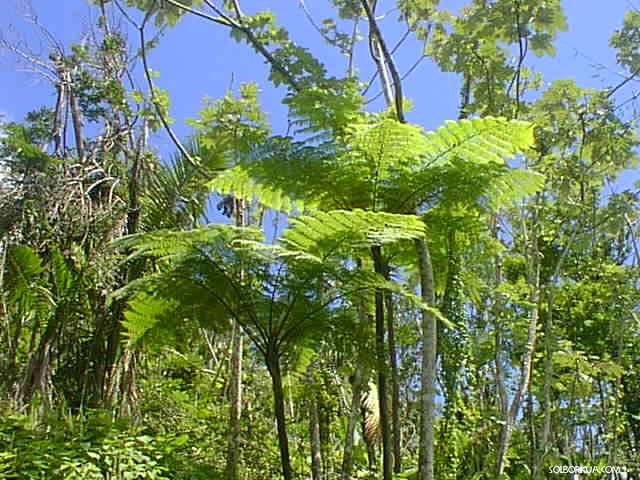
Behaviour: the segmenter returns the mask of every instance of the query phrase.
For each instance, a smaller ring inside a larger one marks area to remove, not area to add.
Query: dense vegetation
[[[0,149],[0,477],[10,479],[402,479],[555,479],[561,466],[613,467],[627,471],[606,478],[640,478],[639,187],[622,189],[616,181],[636,166],[638,141],[632,87],[640,72],[640,13],[631,8],[609,40],[624,73],[620,83],[600,89],[584,88],[571,79],[546,83],[528,61],[531,55],[553,56],[555,35],[567,27],[560,0],[473,0],[455,16],[433,0],[331,0],[336,17],[319,22],[307,11],[313,33],[344,54],[347,72],[336,76],[309,50],[295,43],[271,12],[233,0],[90,0],[96,21],[77,44],[65,45],[56,40],[33,12],[27,16],[50,50],[38,57],[27,45],[2,35],[0,46],[49,82],[56,102],[34,106],[23,122],[3,122]],[[214,29],[227,28],[234,39],[263,59],[288,111],[289,132],[274,135],[261,106],[258,86],[251,82],[207,102],[184,140],[172,130],[169,92],[158,89],[148,54],[183,16],[196,16]],[[406,119],[412,105],[403,94],[403,76],[394,58],[407,45],[393,45],[385,35],[386,17],[397,16],[428,59],[460,79],[459,116],[431,133]],[[169,136],[176,153],[168,159],[151,139],[154,132]],[[387,109],[370,109],[370,85],[379,85]],[[369,83],[358,76],[357,62],[373,62],[376,74]],[[354,55],[361,43],[368,45],[368,58]]]

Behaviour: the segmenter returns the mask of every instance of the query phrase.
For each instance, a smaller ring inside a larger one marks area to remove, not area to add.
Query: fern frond
[[[131,235],[118,239],[112,243],[117,248],[122,248],[130,252],[128,260],[140,257],[152,257],[158,259],[167,259],[191,253],[194,245],[203,245],[221,243],[230,245],[233,241],[242,239],[249,240],[262,240],[262,234],[258,229],[221,224],[210,224],[188,231],[160,230],[154,232]]]
[[[125,318],[122,324],[124,328],[124,335],[130,348],[138,343],[161,322],[163,316],[175,308],[175,306],[171,300],[157,296],[151,295],[143,292],[139,292],[132,298],[128,301],[128,307],[123,314]]]
[[[206,177],[225,167],[225,157],[215,150],[202,147],[198,137],[193,137],[187,142],[186,147],[191,157],[198,160],[196,165],[179,154],[175,154],[171,159],[170,165],[158,164],[148,175],[142,197],[143,225],[147,231],[165,228],[192,227],[206,212],[208,190],[206,186]]]
[[[347,211],[339,210],[325,212],[320,212],[291,219],[290,226],[283,235],[282,242],[287,248],[318,256],[322,256],[333,253],[339,253],[341,249],[347,250],[391,243],[423,237],[426,232],[426,225],[415,215],[404,215],[358,210]]]
[[[533,125],[527,122],[509,120],[502,118],[486,117],[447,122],[435,131],[426,134],[428,146],[422,153],[423,159],[420,163],[419,168],[439,166],[450,162],[453,157],[477,164],[502,163],[506,160],[526,151],[533,145]]]
[[[497,208],[509,205],[516,201],[527,197],[541,190],[544,186],[545,178],[543,175],[530,170],[526,170],[517,168],[513,168],[504,173],[493,178],[489,185],[487,195],[489,206],[493,208]]]
[[[265,183],[261,183],[253,179],[245,167],[239,165],[226,171],[207,184],[211,190],[223,195],[232,195],[236,198],[251,202],[256,201],[260,204],[275,211],[279,211],[289,215],[295,212],[301,213],[310,206],[305,204],[304,200],[293,200],[290,195],[278,188],[269,186]]]

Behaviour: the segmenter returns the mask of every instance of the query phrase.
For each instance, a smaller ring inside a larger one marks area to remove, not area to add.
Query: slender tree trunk
[[[524,396],[527,393],[531,371],[531,367],[535,346],[539,307],[539,264],[537,244],[534,231],[532,254],[533,257],[529,282],[531,287],[530,302],[532,305],[529,319],[527,341],[524,353],[519,383],[500,433],[499,444],[496,461],[496,478],[500,479],[504,473],[506,458],[510,444],[514,425]]]
[[[56,85],[57,95],[56,105],[54,113],[52,132],[52,136],[54,143],[54,155],[61,158],[63,156],[62,145],[62,128],[65,100],[65,92],[66,88],[64,83],[64,79],[61,78],[59,83]]]
[[[230,408],[228,437],[227,458],[225,473],[227,480],[235,480],[239,479],[240,447],[241,423],[242,409],[242,369],[243,343],[242,330],[236,321],[232,319],[232,336],[230,374]],[[240,199],[234,199],[234,210],[236,226],[243,227],[247,225],[245,214],[245,202]],[[241,276],[244,277],[244,272],[241,272]]]
[[[393,475],[392,470],[392,449],[389,425],[386,384],[385,340],[384,339],[385,331],[384,324],[384,295],[382,291],[378,289],[375,293],[375,318],[376,340],[376,359],[378,374],[378,394],[380,422],[380,428],[382,439],[383,469],[383,480],[391,480]],[[384,268],[381,250],[380,246],[372,246],[372,254],[376,273],[384,275]]]
[[[393,295],[388,291],[385,296],[387,319],[387,331],[388,345],[392,387],[391,410],[393,438],[393,450],[394,462],[393,469],[395,473],[400,473],[402,468],[401,445],[400,405],[400,398],[399,377],[395,337],[394,312]]]
[[[352,394],[343,455],[341,480],[350,480],[353,463],[353,454],[354,436],[360,412],[362,389],[365,377],[364,372],[365,367],[362,362],[359,362],[355,371],[352,386]]]
[[[419,480],[434,480],[434,403],[436,391],[437,328],[435,316],[429,310],[422,310],[422,366],[420,403],[422,410],[420,433],[420,449]],[[422,301],[433,307],[435,300],[433,270],[429,249],[425,239],[415,240],[419,269]]]
[[[358,353],[357,361],[352,383],[352,392],[343,457],[342,465],[341,480],[351,480],[351,473],[353,465],[353,456],[354,436],[361,410],[363,385],[367,385],[367,374],[364,361],[361,357],[362,353],[365,349],[361,349]],[[369,317],[367,313],[367,303],[365,298],[361,298],[357,305],[357,310],[360,327],[366,331],[369,323]],[[362,268],[362,263],[361,259],[357,259],[357,264],[358,268]]]
[[[545,459],[548,453],[551,430],[551,385],[553,376],[552,347],[552,320],[554,297],[552,290],[554,285],[548,285],[550,291],[548,295],[547,310],[545,318],[544,333],[544,347],[545,351],[544,372],[543,395],[543,424],[540,442],[540,451],[538,452],[533,472],[533,479],[539,479],[543,478],[543,467]]]
[[[317,398],[310,398],[310,422],[311,464],[312,480],[321,480],[322,476],[322,462],[321,445],[320,430],[318,406]]]
[[[232,331],[232,347],[230,371],[230,408],[228,437],[227,460],[225,474],[227,480],[238,480],[238,476],[240,459],[240,444],[242,404],[242,370],[243,340],[241,331],[237,323],[234,320]]]
[[[71,115],[74,132],[76,148],[79,162],[83,163],[85,158],[84,143],[82,133],[82,126],[81,113],[78,106],[76,97],[71,82],[71,78],[69,72],[66,75],[69,87],[68,93],[69,95],[69,104]]]
[[[280,361],[277,353],[269,352],[267,360],[268,368],[271,376],[274,399],[274,411],[276,419],[278,438],[281,460],[282,471],[284,480],[291,480],[294,478],[291,466],[285,412],[285,402],[280,364]]]

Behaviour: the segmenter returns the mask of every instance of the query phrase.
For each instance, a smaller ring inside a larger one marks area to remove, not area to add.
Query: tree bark
[[[392,448],[390,435],[386,386],[386,372],[384,332],[384,295],[382,290],[377,289],[375,293],[375,319],[376,341],[376,359],[378,374],[378,394],[380,422],[380,428],[382,439],[383,469],[383,480],[391,480],[393,475],[392,470]],[[372,252],[375,272],[384,275],[384,268],[381,250],[380,246],[372,246]]]
[[[363,381],[365,376],[363,363],[359,362],[355,370],[352,387],[352,395],[348,421],[343,457],[342,466],[341,480],[350,480],[353,463],[353,454],[354,436],[360,412],[362,389]]]
[[[230,407],[227,458],[225,473],[227,480],[238,480],[238,476],[240,459],[240,444],[242,404],[242,367],[243,345],[242,333],[237,323],[234,320],[232,332],[232,347],[230,371]]]
[[[78,156],[79,163],[83,163],[85,159],[84,148],[84,143],[82,135],[82,128],[81,113],[78,106],[76,97],[73,91],[73,86],[71,83],[71,78],[68,72],[66,77],[69,87],[68,96],[69,94],[69,104],[71,115],[74,132],[76,148]]]
[[[56,85],[57,97],[52,129],[52,136],[54,143],[54,155],[60,158],[63,156],[62,143],[62,130],[63,116],[65,101],[65,92],[66,88],[63,79],[60,79],[59,83]]]
[[[537,240],[534,233],[532,253],[533,257],[532,261],[531,272],[529,276],[529,283],[531,287],[530,302],[532,306],[529,320],[527,342],[522,364],[519,384],[511,404],[503,426],[500,433],[499,446],[496,461],[496,478],[500,479],[504,473],[506,458],[510,444],[514,425],[520,408],[523,397],[527,393],[531,371],[531,367],[535,346],[539,307],[539,287],[540,268],[538,256]]]
[[[283,477],[286,480],[291,480],[294,478],[291,466],[285,412],[285,402],[279,356],[274,352],[269,352],[266,359],[270,375],[271,375],[274,400],[274,411],[276,419],[279,447]]]
[[[436,372],[437,326],[435,316],[429,310],[422,310],[422,363],[420,403],[422,410],[420,433],[420,449],[419,480],[434,480],[434,402],[436,390]],[[419,239],[415,241],[418,260],[422,301],[427,304],[433,306],[435,302],[433,268],[427,243],[425,239]]]
[[[395,332],[393,295],[388,291],[385,295],[385,300],[387,316],[387,333],[389,357],[391,376],[391,392],[392,396],[391,401],[391,415],[393,438],[393,459],[394,457],[393,469],[394,473],[400,473],[402,468],[400,410],[400,394],[398,364],[396,355]]]
[[[321,444],[319,419],[318,404],[317,399],[315,397],[310,399],[310,420],[311,460],[311,464],[312,480],[321,480],[322,476],[322,463]]]

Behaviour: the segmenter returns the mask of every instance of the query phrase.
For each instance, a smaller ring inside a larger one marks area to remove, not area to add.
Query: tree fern
[[[287,214],[300,213],[310,206],[305,204],[305,200],[295,200],[287,193],[279,188],[260,183],[251,178],[250,174],[246,167],[240,165],[226,171],[213,180],[208,183],[210,189],[222,195],[233,195],[236,199],[244,200],[251,203],[255,201],[267,208]]]
[[[504,174],[496,176],[489,184],[486,196],[490,207],[495,208],[507,206],[515,201],[525,198],[539,191],[543,188],[545,180],[544,176],[531,170],[514,168],[506,171]]]
[[[301,251],[324,256],[340,250],[347,251],[354,248],[365,248],[374,245],[380,245],[423,237],[427,231],[424,224],[418,217],[411,215],[400,215],[381,212],[375,212],[360,210],[344,211],[340,209],[326,212],[317,212],[311,215],[302,216],[290,220],[290,227],[284,233],[282,243],[294,251]]]

